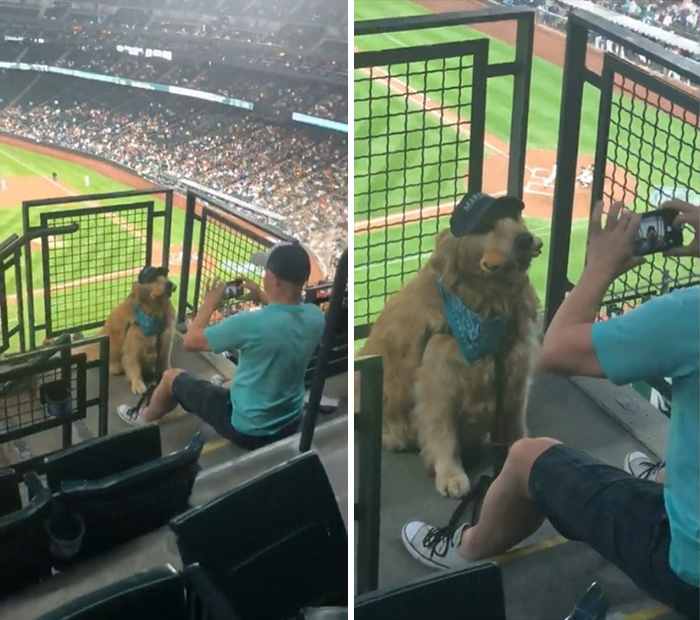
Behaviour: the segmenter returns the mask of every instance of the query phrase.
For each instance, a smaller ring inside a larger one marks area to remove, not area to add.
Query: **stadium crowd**
[[[598,0],[598,3],[614,10],[628,14],[652,25],[661,25],[683,31],[697,39],[700,22],[700,4],[695,0]]]
[[[347,3],[343,0],[301,0],[293,3],[282,0],[255,0],[241,3],[174,0],[140,3],[141,8],[83,4],[79,8],[61,0],[43,9],[40,2],[31,0],[19,6],[3,8],[4,26],[16,28],[15,34],[50,43],[60,42],[70,46],[82,46],[93,54],[102,49],[114,49],[114,43],[172,51],[176,59],[192,53],[210,53],[210,57],[220,59],[229,55],[235,64],[286,70],[300,73],[347,79]]]
[[[89,103],[82,103],[67,107],[51,101],[41,105],[5,108],[0,116],[0,130],[42,142],[82,151],[118,162],[154,182],[176,186],[185,178],[284,216],[284,221],[274,223],[306,244],[332,269],[347,240],[347,136],[318,130],[270,124],[252,117],[222,113],[218,109],[177,111],[153,101],[147,110],[125,111]]]
[[[696,41],[698,28],[700,27],[700,6],[696,0],[681,0],[677,1],[659,0],[655,2],[651,2],[644,0],[591,0],[602,7],[638,18],[639,20],[654,26],[670,29],[690,40]],[[525,4],[543,8],[541,15],[544,24],[560,30],[564,28],[566,15],[571,8],[571,3],[558,0],[506,0],[510,4]],[[700,62],[700,54],[691,52],[687,48],[656,41],[676,54]],[[646,60],[639,58],[627,58],[643,64],[650,64]]]
[[[66,50],[62,47],[46,46],[35,46],[25,52],[23,46],[3,44],[0,48],[0,59],[10,61],[22,57],[23,62],[45,64],[64,68],[190,88],[251,102],[263,106],[270,115],[297,112],[344,122],[348,120],[347,88],[345,84],[328,82],[311,82],[298,76],[284,76],[221,63],[210,63],[174,62],[159,58],[149,58],[133,56],[113,49],[94,49],[90,48]]]
[[[348,122],[347,87],[325,83],[292,81],[285,80],[278,75],[253,72],[228,65],[206,63],[198,64],[177,64],[161,59],[133,57],[114,51],[96,55],[94,51],[77,50],[52,63],[57,66],[72,69],[112,75],[137,80],[157,82],[205,91],[264,105],[273,112],[299,112],[330,119]]]

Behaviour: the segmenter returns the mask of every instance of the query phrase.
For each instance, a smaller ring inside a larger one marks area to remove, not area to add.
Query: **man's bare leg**
[[[163,417],[172,411],[177,407],[178,403],[172,395],[172,385],[175,378],[185,370],[180,369],[169,369],[164,372],[161,380],[154,392],[148,406],[144,408],[140,415],[145,422],[153,422]]]
[[[544,521],[544,516],[536,507],[529,493],[529,478],[532,467],[536,459],[549,448],[561,442],[549,438],[524,438],[513,444],[500,475],[492,483],[484,499],[478,523],[464,530],[459,548],[460,554],[468,560],[475,561],[504,553],[539,529]]]

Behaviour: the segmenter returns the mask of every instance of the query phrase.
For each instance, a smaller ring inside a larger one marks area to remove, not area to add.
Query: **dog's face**
[[[522,278],[530,266],[532,259],[540,255],[543,247],[542,240],[530,233],[521,218],[515,219],[505,217],[490,223],[487,228],[477,229],[474,233],[455,238],[448,230],[440,234],[434,254],[433,267],[442,274],[446,270],[454,270],[456,278],[473,277],[490,279],[498,282],[511,283]]]
[[[132,289],[132,295],[140,307],[145,311],[152,313],[163,313],[171,303],[171,299],[172,295],[177,289],[176,285],[165,276],[160,275],[151,282],[145,283],[134,282]]]

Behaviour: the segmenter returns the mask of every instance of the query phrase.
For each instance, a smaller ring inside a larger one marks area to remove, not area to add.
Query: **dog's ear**
[[[448,229],[441,231],[436,239],[435,248],[430,259],[430,264],[433,270],[442,276],[447,268],[453,254],[453,246],[455,239]]]

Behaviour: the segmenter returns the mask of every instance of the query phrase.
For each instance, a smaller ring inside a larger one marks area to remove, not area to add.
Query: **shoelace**
[[[136,405],[130,408],[129,409],[126,414],[129,419],[132,420],[137,419],[143,409],[149,404],[154,391],[157,386],[157,383],[153,383],[148,386],[146,391],[140,398]]]
[[[433,528],[427,533],[422,545],[427,549],[430,549],[431,556],[445,557],[452,546],[454,546],[454,536],[459,526],[460,521],[470,503],[475,499],[478,489],[474,487],[460,502],[452,514],[447,526],[439,528]],[[480,510],[473,510],[472,526],[478,518]],[[443,548],[438,549],[442,542]]]
[[[665,461],[655,463],[651,461],[644,461],[639,464],[642,468],[642,472],[640,474],[640,479],[648,480],[649,479],[656,476],[656,475],[665,465]]]
[[[138,418],[140,414],[142,409],[139,405],[132,407],[127,410],[126,415],[127,418],[132,421]]]
[[[440,528],[434,527],[429,530],[424,539],[422,544],[425,549],[430,551],[430,557],[436,556],[444,558],[451,548],[455,547],[454,535],[456,530],[451,533],[447,532],[448,528]],[[440,543],[443,543],[441,547]]]

